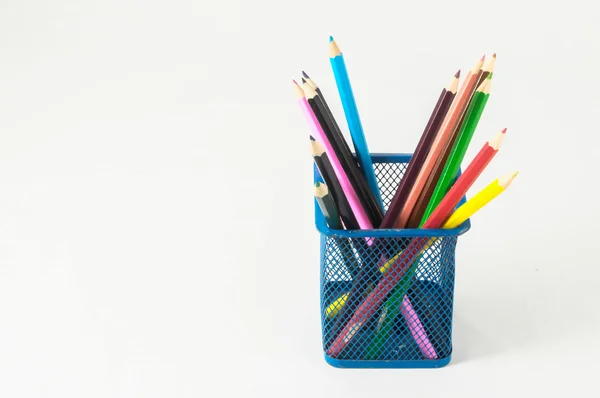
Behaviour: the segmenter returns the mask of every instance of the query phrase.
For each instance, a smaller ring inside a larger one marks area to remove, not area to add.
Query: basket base
[[[331,357],[324,353],[325,361],[332,366],[338,368],[374,369],[389,368],[401,369],[402,368],[438,368],[446,366],[451,361],[451,354],[446,357],[435,360],[393,360],[387,361],[365,360],[339,360]]]

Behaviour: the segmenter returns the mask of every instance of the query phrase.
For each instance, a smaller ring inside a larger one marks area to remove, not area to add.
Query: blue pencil
[[[355,100],[343,56],[333,37],[330,36],[330,61],[348,125],[353,143],[354,148],[357,154],[360,165],[368,184],[383,211],[383,204],[374,171],[372,162]]]

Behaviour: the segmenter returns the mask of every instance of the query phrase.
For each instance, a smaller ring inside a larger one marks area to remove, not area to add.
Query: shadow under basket
[[[322,337],[325,360],[332,366],[343,368],[435,368],[445,366],[450,362],[452,350],[452,327],[455,272],[455,251],[458,236],[470,229],[470,219],[455,229],[424,229],[338,230],[329,229],[315,201],[315,214],[316,226],[321,235],[320,246],[320,292]],[[419,254],[406,270],[402,278],[378,305],[371,306],[376,309],[372,316],[363,318],[358,328],[345,328],[364,302],[369,302],[369,295],[381,281],[387,270],[385,262],[404,250],[409,250],[409,244],[416,240],[427,243],[419,247]],[[406,154],[373,154],[372,159],[384,206],[386,211],[412,155]],[[323,181],[315,167],[315,181]],[[342,350],[335,342],[341,339],[344,344]]]

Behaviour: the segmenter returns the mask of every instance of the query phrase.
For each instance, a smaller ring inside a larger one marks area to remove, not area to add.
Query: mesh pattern
[[[321,310],[323,347],[327,354],[339,360],[395,361],[441,359],[451,355],[451,334],[454,282],[456,236],[446,236],[433,239],[420,237],[423,244],[416,250],[421,254],[406,269],[404,276],[375,308],[373,315],[365,318],[358,329],[344,329],[356,313],[361,313],[362,304],[369,301],[387,271],[385,262],[403,250],[408,252],[412,237],[380,237],[369,245],[365,238],[350,238],[333,234],[329,236],[321,234]],[[375,163],[374,166],[385,208],[387,209],[406,167],[406,163]],[[336,352],[332,352],[337,336],[343,336],[344,347]]]

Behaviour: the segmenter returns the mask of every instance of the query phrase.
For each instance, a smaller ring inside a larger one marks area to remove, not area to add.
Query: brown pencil
[[[460,74],[458,70],[446,88],[443,89],[436,104],[413,155],[394,195],[387,211],[379,228],[384,229],[393,228],[397,218],[417,176],[424,160],[427,156],[428,152],[441,124],[445,117],[457,91]]]

